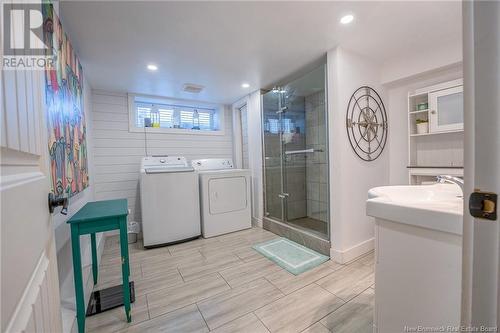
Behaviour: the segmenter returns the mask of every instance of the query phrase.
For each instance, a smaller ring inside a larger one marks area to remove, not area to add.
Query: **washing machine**
[[[145,247],[153,247],[170,244],[197,238],[201,235],[198,174],[183,156],[151,156],[142,158],[140,174],[140,186],[143,240]]]
[[[231,159],[201,159],[190,162],[199,175],[200,199],[202,236],[206,238],[241,230],[251,228],[251,181],[250,170],[246,169],[235,169]]]

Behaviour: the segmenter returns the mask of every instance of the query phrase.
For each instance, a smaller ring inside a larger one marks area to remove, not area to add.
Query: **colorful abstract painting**
[[[83,107],[83,87],[82,68],[67,36],[64,32],[60,21],[55,12],[51,3],[43,3],[44,29],[44,42],[50,47],[47,51],[47,55],[54,57],[53,65],[45,69],[45,87],[48,133],[48,145],[50,160],[52,190],[56,196],[66,195],[70,197],[84,190],[88,185],[88,170],[85,115]]]

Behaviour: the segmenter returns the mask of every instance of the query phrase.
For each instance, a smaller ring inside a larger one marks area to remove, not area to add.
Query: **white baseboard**
[[[338,263],[343,264],[347,263],[373,250],[374,248],[374,238],[371,238],[358,244],[352,247],[345,250],[340,250],[332,248],[330,250],[330,255],[333,260]]]
[[[114,236],[119,236],[119,230],[110,230],[112,231],[107,231],[103,233],[104,237],[104,238]],[[143,234],[141,230],[138,234],[137,239],[139,240],[143,239]]]
[[[262,219],[255,217],[252,216],[252,226],[263,228],[263,223]]]

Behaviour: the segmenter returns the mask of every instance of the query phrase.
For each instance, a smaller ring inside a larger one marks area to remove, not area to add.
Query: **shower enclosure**
[[[263,95],[262,99],[263,141],[265,185],[265,227],[288,238],[302,239],[306,236],[310,236],[309,240],[302,243],[316,239],[329,241],[328,157],[325,66],[323,65],[287,85],[276,87]]]

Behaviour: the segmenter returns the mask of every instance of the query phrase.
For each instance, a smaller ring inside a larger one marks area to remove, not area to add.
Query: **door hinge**
[[[469,211],[472,216],[478,218],[490,220],[497,220],[497,202],[498,194],[491,192],[484,192],[477,189],[470,195],[469,202]]]

